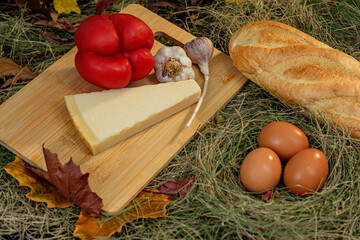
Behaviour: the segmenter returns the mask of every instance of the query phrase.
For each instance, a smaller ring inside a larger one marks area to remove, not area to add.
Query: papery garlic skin
[[[158,50],[154,57],[155,65],[154,63],[154,68],[156,76],[159,82],[173,82],[191,79],[195,79],[195,73],[192,67],[192,62],[186,54],[185,50],[177,46],[171,47],[163,47]]]

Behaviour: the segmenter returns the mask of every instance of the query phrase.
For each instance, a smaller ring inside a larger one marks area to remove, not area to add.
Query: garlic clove
[[[202,94],[199,100],[191,117],[186,126],[189,127],[196,115],[202,103],[206,93],[208,84],[210,78],[209,67],[209,63],[214,51],[213,42],[212,44],[211,40],[205,37],[199,37],[189,42],[184,45],[184,49],[187,55],[192,61],[198,65],[202,73],[204,74],[205,80],[203,89]]]
[[[213,54],[214,50],[213,44],[211,40],[205,37],[199,37],[197,38],[192,40],[184,45],[184,49],[187,55],[191,60],[194,63],[199,65],[201,71],[204,75],[209,74],[209,70],[208,65],[211,58]]]

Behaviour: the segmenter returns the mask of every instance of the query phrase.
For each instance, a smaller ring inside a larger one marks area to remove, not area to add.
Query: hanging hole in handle
[[[170,36],[163,32],[159,31],[154,33],[155,39],[157,41],[169,47],[174,46],[178,46],[182,47],[185,45],[174,38]]]

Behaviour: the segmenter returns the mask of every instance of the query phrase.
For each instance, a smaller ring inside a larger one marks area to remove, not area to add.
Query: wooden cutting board
[[[3,145],[30,164],[46,170],[46,167],[42,152],[42,144],[51,151],[58,154],[60,161],[64,164],[72,157],[75,163],[79,164],[83,173],[89,172],[89,185],[103,200],[104,205],[103,210],[108,213],[114,213],[125,207],[169,162],[178,151],[182,149],[199,128],[203,125],[240,90],[247,80],[243,75],[238,72],[227,55],[215,49],[213,57],[210,63],[210,80],[207,94],[199,111],[190,128],[184,127],[193,111],[195,105],[127,139],[113,147],[97,155],[92,155],[77,134],[70,120],[64,100],[65,95],[102,90],[86,82],[78,74],[74,65],[74,57],[77,51],[75,47],[4,103],[0,107],[0,140]],[[147,23],[156,35],[164,36],[180,45],[192,40],[194,36],[139,5],[130,5],[121,12],[135,15]],[[152,72],[148,77],[142,80],[132,83],[130,87],[147,84],[156,84],[157,80]],[[197,66],[193,66],[196,73],[196,80],[202,88],[204,80]],[[154,55],[163,45],[156,41],[151,53]]]

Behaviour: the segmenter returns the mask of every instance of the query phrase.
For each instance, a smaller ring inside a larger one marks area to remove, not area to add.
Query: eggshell
[[[302,130],[295,126],[289,123],[281,121],[276,121],[278,122],[273,122],[267,125],[261,130],[258,138],[260,147],[267,147],[273,150],[279,157],[283,161],[287,161],[294,155],[298,152],[309,147],[309,143],[308,139]]]
[[[268,148],[261,147],[256,149],[252,151],[246,156],[241,165],[240,170],[240,178],[242,183],[246,189],[252,192],[258,192],[260,193],[275,187],[279,182],[281,178],[282,169],[281,162],[279,158],[274,151]]]
[[[322,151],[313,148],[309,148],[301,151],[294,155],[287,163],[284,169],[284,182],[289,191],[295,194],[304,196],[309,195],[321,189],[324,185],[328,175],[328,162],[326,157]]]

